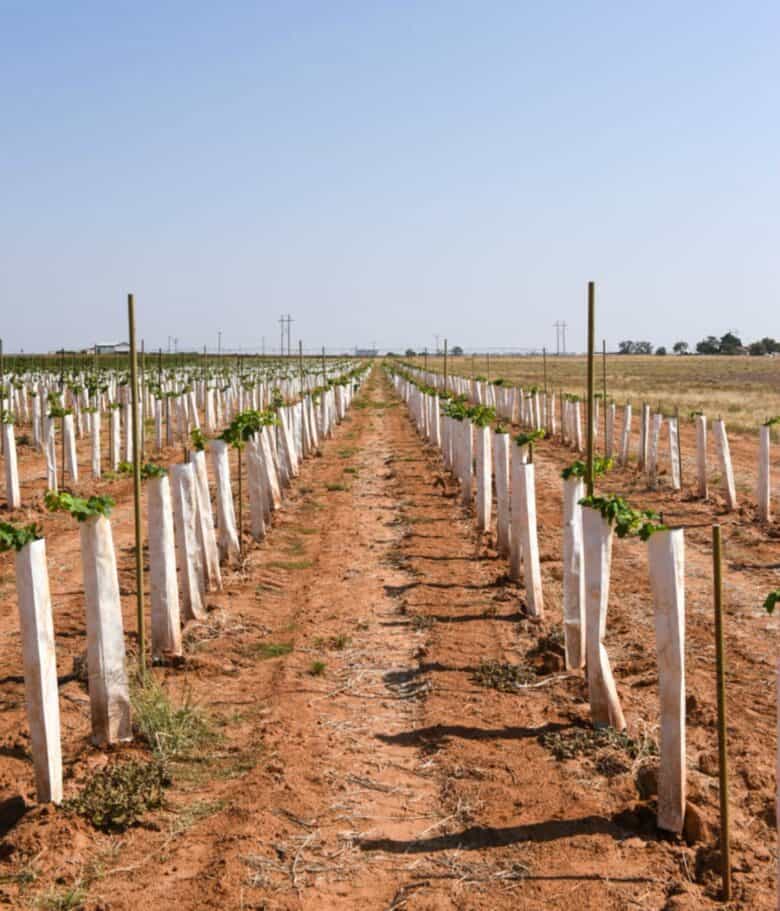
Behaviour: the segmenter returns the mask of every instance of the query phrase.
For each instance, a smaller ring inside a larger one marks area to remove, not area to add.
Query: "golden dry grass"
[[[636,409],[644,401],[670,415],[678,408],[682,417],[699,410],[711,417],[723,417],[730,429],[736,431],[753,431],[759,424],[780,413],[780,357],[718,356],[630,356],[608,355],[606,361],[607,394],[619,404],[630,401]],[[545,378],[543,358],[536,356],[466,356],[448,358],[448,368],[451,373],[469,377],[482,376],[494,380],[500,377],[515,385],[543,387]],[[582,356],[548,356],[546,360],[547,389],[584,395],[586,387],[586,358]],[[599,354],[596,367],[597,392],[603,389],[603,362]],[[429,369],[443,371],[443,358],[428,356]],[[423,366],[423,358],[415,358],[414,363]]]

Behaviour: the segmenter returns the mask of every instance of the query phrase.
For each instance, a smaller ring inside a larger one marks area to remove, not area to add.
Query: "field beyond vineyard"
[[[712,418],[722,416],[730,431],[754,431],[759,424],[780,413],[780,357],[720,356],[656,356],[608,355],[606,361],[607,394],[619,404],[630,402],[636,409],[643,401],[669,415],[679,408],[681,418],[699,410]],[[544,358],[536,356],[518,357],[468,355],[448,358],[449,371],[467,377],[482,376],[490,380],[502,378],[514,384],[544,388],[545,372]],[[563,391],[586,396],[586,357],[577,355],[563,356],[547,355],[546,372],[549,392]],[[430,370],[443,371],[443,357],[410,358],[419,368],[427,361]],[[598,354],[596,364],[596,390],[601,393],[603,381],[603,360]]]
[[[4,610],[0,619],[0,783],[3,789],[0,897],[10,908],[134,911],[141,899],[148,908],[395,911],[628,911],[691,911],[718,908],[717,832],[718,807],[709,522],[722,518],[726,545],[728,681],[735,895],[729,911],[770,911],[775,908],[774,674],[776,620],[762,611],[762,595],[777,584],[779,526],[758,526],[748,503],[728,517],[716,489],[706,502],[689,496],[690,464],[685,461],[684,491],[646,490],[633,467],[614,469],[608,485],[638,505],[662,510],[686,527],[688,776],[692,815],[683,838],[662,835],[655,827],[653,765],[657,757],[659,711],[653,615],[645,545],[637,539],[615,542],[607,640],[628,725],[626,735],[593,732],[583,672],[566,672],[562,655],[561,471],[575,456],[557,441],[539,441],[535,456],[540,559],[547,612],[542,620],[528,615],[523,587],[510,581],[493,532],[479,534],[436,450],[421,439],[379,363],[330,440],[304,463],[264,541],[250,544],[240,566],[224,570],[224,591],[208,595],[208,618],[187,625],[183,660],[153,671],[154,681],[181,710],[181,727],[192,742],[170,762],[163,800],[122,834],[98,831],[84,817],[34,802],[11,553],[0,556]],[[119,759],[148,762],[149,748],[138,740],[102,751],[89,744],[89,704],[83,670],[84,618],[78,531],[70,517],[42,510],[40,458],[21,445],[22,519],[42,522],[46,533],[58,655],[66,798],[73,798],[92,775]],[[78,488],[112,494],[118,502],[112,515],[128,648],[134,644],[132,483],[114,475]],[[780,363],[689,358],[680,394],[700,369],[714,385],[717,368],[766,370],[765,384],[778,383]],[[539,383],[540,360],[491,361],[491,375]],[[652,359],[625,359],[626,391],[660,376]],[[731,447],[738,478],[753,476],[755,442],[746,436]],[[555,383],[574,392],[577,362],[565,360]],[[80,442],[79,459],[87,478],[90,451]],[[720,383],[738,401],[735,378]],[[160,461],[177,461],[182,453],[171,447]]]

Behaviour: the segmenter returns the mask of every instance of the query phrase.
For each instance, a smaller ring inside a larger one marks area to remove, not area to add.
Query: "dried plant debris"
[[[497,661],[492,660],[482,660],[471,676],[472,681],[478,685],[483,687],[495,689],[501,692],[514,692],[537,680],[537,675],[533,668],[523,664],[515,665]]]
[[[540,743],[553,754],[558,761],[570,760],[582,757],[589,759],[599,773],[609,777],[627,772],[647,759],[658,755],[658,747],[654,739],[645,733],[635,739],[625,732],[609,727],[575,727],[567,730],[547,732],[539,736]]]

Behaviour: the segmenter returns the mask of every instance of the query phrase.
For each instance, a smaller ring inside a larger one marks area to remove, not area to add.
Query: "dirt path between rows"
[[[307,461],[270,533],[211,602],[208,622],[190,629],[185,667],[157,672],[179,696],[185,695],[207,712],[220,737],[197,761],[176,769],[166,808],[119,837],[97,833],[80,819],[36,807],[15,820],[7,807],[0,888],[10,906],[30,907],[79,889],[77,908],[135,909],[140,898],[149,908],[362,909],[429,911],[492,909],[649,909],[671,911],[717,907],[711,829],[697,845],[658,838],[653,824],[652,793],[640,794],[643,765],[651,763],[657,715],[651,614],[641,546],[632,544],[616,557],[610,620],[610,648],[629,719],[631,743],[605,744],[589,740],[583,678],[563,672],[560,654],[560,466],[569,456],[551,447],[538,462],[540,541],[549,618],[539,623],[525,616],[522,589],[509,582],[490,536],[478,536],[435,452],[424,446],[382,372],[376,369],[348,417],[317,458]],[[742,622],[732,673],[745,714],[733,722],[732,737],[738,739],[736,773],[737,909],[774,908],[771,854],[771,696],[760,685],[773,645],[757,645],[753,617]],[[712,707],[704,542],[693,539],[689,555],[692,656],[690,676],[692,786],[705,828],[713,824]],[[87,694],[78,678],[62,681],[67,787],[71,791],[107,758],[87,745]],[[19,729],[21,685],[10,676],[0,714],[0,779],[6,793],[29,794],[30,770]],[[54,566],[68,567],[67,582],[54,584],[58,634],[77,654],[83,631],[78,580],[73,576],[74,532],[50,542]],[[9,631],[0,643],[3,667],[11,667],[19,638]],[[119,509],[119,533],[127,544],[126,504]],[[733,581],[736,599],[753,582]],[[510,681],[502,677],[504,663],[519,670]],[[133,745],[118,751],[124,757],[143,753]]]

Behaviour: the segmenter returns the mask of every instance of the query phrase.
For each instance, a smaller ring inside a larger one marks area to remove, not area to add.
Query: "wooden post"
[[[66,455],[65,450],[65,416],[63,412],[61,419],[61,446],[62,450],[61,461],[61,486],[64,486],[65,482]],[[64,347],[60,352],[60,380],[61,406],[64,412],[65,406],[65,392],[64,369]]]
[[[145,382],[145,339],[141,340],[141,364],[140,387],[141,414],[140,453],[140,460],[142,464],[145,457],[145,440],[146,434],[145,430],[146,424],[146,405]]]
[[[444,392],[448,391],[448,341],[445,337],[444,342]]]
[[[720,818],[720,841],[722,884],[722,897],[725,902],[731,899],[730,823],[728,784],[727,728],[726,723],[725,684],[725,659],[723,629],[722,588],[722,547],[721,528],[717,524],[712,527],[716,658],[718,725]]]
[[[144,589],[144,570],[142,544],[141,495],[141,462],[138,405],[137,361],[134,302],[134,294],[128,294],[128,311],[130,358],[130,371],[132,414],[134,496],[135,554],[136,580],[136,617],[138,641],[138,663],[141,674],[145,671]]]
[[[5,395],[4,390],[4,366],[3,343],[0,337],[0,420],[2,417],[2,412],[4,408]],[[0,439],[0,453],[4,452],[4,442]]]
[[[591,280],[588,284],[588,350],[587,373],[587,433],[586,466],[586,488],[588,497],[594,494],[593,456],[593,422],[594,400],[594,355],[595,333],[595,283]]]
[[[606,458],[610,454],[607,452],[608,446],[607,437],[608,439],[608,423],[607,414],[608,410],[607,389],[607,363],[606,340],[602,339],[602,380],[604,419],[604,453]]]

